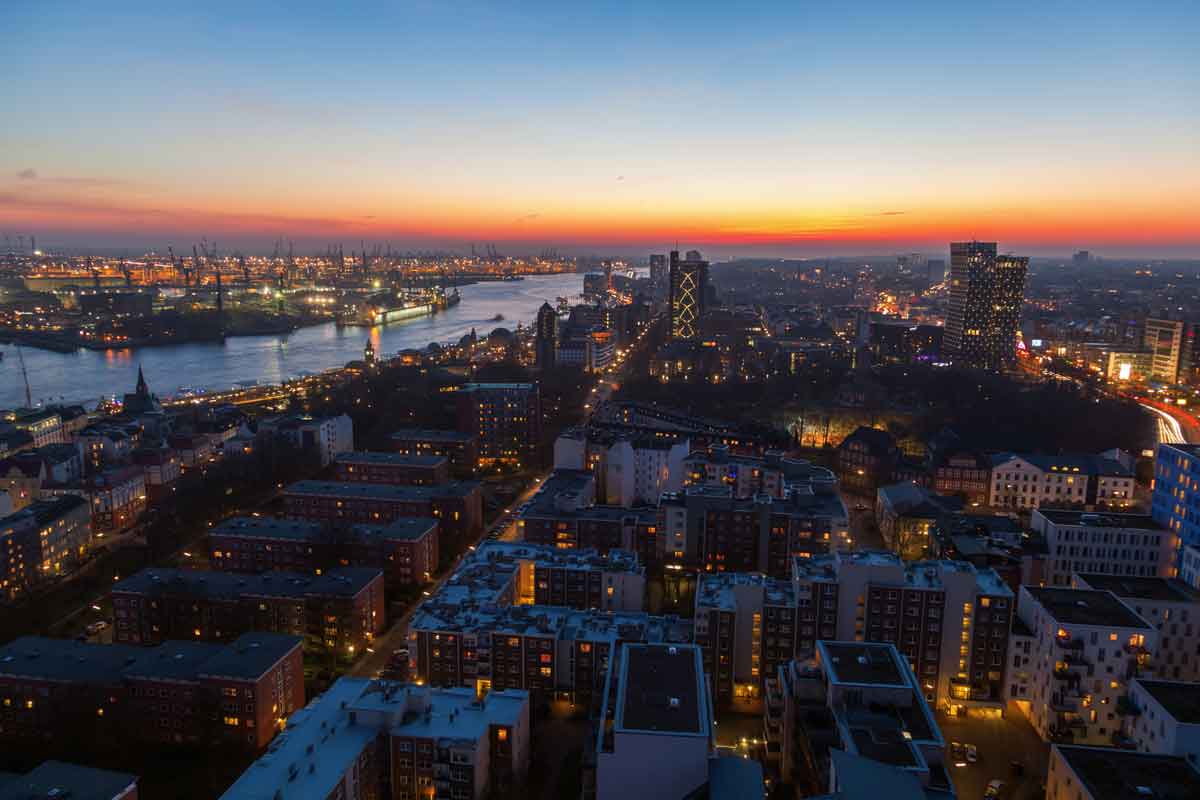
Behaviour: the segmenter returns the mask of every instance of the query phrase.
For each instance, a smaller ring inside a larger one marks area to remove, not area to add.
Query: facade
[[[957,498],[939,495],[911,482],[904,482],[881,487],[876,492],[875,516],[884,543],[891,549],[907,559],[916,559],[929,556],[931,547],[931,530],[944,515],[960,510],[962,504]]]
[[[944,334],[944,350],[957,363],[981,369],[998,370],[1012,366],[1016,357],[1016,337],[1023,301],[1029,258],[997,254],[996,242],[951,242],[950,299]]]
[[[1179,559],[1179,578],[1194,588],[1200,589],[1200,547],[1193,545],[1187,545],[1182,548]]]
[[[142,448],[132,453],[132,461],[143,468],[148,503],[153,505],[171,497],[176,492],[176,484],[182,473],[182,462],[178,454],[171,448]]]
[[[1200,546],[1200,445],[1176,444],[1160,444],[1156,451],[1151,515],[1155,520],[1177,536],[1183,546],[1193,545]]]
[[[685,458],[689,455],[690,444],[686,437],[645,435],[635,431],[616,430],[596,427],[566,429],[556,440],[554,446],[554,470],[591,471],[596,483],[596,496],[603,504],[626,507],[656,502],[663,492],[678,491],[682,485]]]
[[[10,711],[0,732],[0,740],[35,742],[59,736],[82,736],[81,719],[91,720],[96,729],[85,733],[133,742],[147,741],[171,744],[224,742],[254,751],[270,742],[281,722],[304,703],[302,639],[275,633],[251,633],[227,645],[179,640],[148,649],[129,645],[102,645],[41,637],[23,637],[0,647],[0,701]]]
[[[1158,641],[1153,653],[1153,673],[1156,678],[1178,681],[1200,681],[1200,592],[1178,580],[1158,577],[1139,578],[1109,575],[1076,574],[1073,581],[1074,588],[1087,588],[1111,592],[1158,631]]]
[[[502,463],[532,465],[537,463],[541,444],[541,414],[540,391],[537,383],[470,383],[460,387],[457,396],[458,431],[473,435],[478,443],[480,464]]]
[[[935,492],[942,495],[955,496],[972,505],[988,505],[991,473],[991,460],[985,455],[965,450],[957,450],[944,455],[934,463],[932,487]]]
[[[649,257],[650,279],[653,286],[658,287],[664,287],[668,285],[669,275],[666,254],[651,254]]]
[[[1181,382],[1181,369],[1184,365],[1185,336],[1191,332],[1185,321],[1156,318],[1146,318],[1143,328],[1143,346],[1150,360],[1149,379],[1170,384]]]
[[[535,355],[536,365],[543,369],[552,368],[556,363],[556,357],[558,342],[558,317],[554,309],[546,301],[538,310],[535,326],[536,330],[535,339]]]
[[[353,423],[348,415],[343,414],[336,417],[317,418],[307,415],[296,415],[267,419],[259,423],[258,434],[262,436],[281,438],[299,449],[316,453],[321,466],[325,467],[332,463],[337,454],[352,451],[354,447]]]
[[[334,480],[345,482],[361,482],[399,485],[432,486],[447,483],[449,479],[449,460],[443,456],[421,455],[407,455],[391,452],[359,452],[339,453],[335,458]]]
[[[85,498],[90,504],[93,531],[98,534],[117,533],[127,530],[138,522],[147,505],[147,494],[145,473],[139,465],[107,469],[86,479],[82,484],[51,488],[48,493],[54,495],[74,494]]]
[[[704,314],[707,303],[709,264],[695,251],[688,251],[686,259],[680,259],[679,252],[674,250],[670,252],[669,279],[670,330],[672,339],[697,339],[700,335],[700,321]]]
[[[172,639],[192,639],[200,641],[228,641],[250,631],[278,632],[303,637],[310,646],[349,658],[369,645],[385,625],[384,580],[379,569],[343,567],[318,574],[276,572],[248,575],[229,572],[148,568],[115,584],[111,593],[115,619],[113,640],[118,643],[156,645]]]
[[[1200,795],[1200,771],[1184,757],[1139,753],[1107,747],[1070,746],[1055,744],[1051,749],[1045,796],[1046,800],[1128,800],[1132,798],[1154,798],[1158,800],[1188,800]]]
[[[1177,537],[1146,515],[1095,513],[1039,508],[1032,513],[1029,527],[1044,538],[1047,550],[1046,567],[1043,579],[1048,586],[1068,586],[1074,573],[1104,574],[1125,577],[1172,577],[1175,573],[1175,561],[1178,544]]]
[[[482,502],[478,482],[455,481],[435,486],[402,486],[370,483],[305,480],[290,484],[283,493],[285,513],[289,516],[323,522],[336,527],[358,524],[384,524],[406,517],[434,517],[439,521],[439,534],[455,536],[474,533],[482,527]]]
[[[1128,746],[1132,745],[1140,753],[1169,755],[1185,757],[1194,764],[1200,761],[1200,685],[1193,681],[1181,681],[1135,678],[1130,684],[1123,732]]]
[[[390,436],[390,449],[403,455],[442,456],[447,458],[451,470],[458,474],[473,474],[478,467],[479,455],[479,445],[473,431],[469,433],[449,430],[417,429],[400,429]]]
[[[53,444],[66,443],[67,437],[63,427],[62,419],[57,411],[48,410],[30,410],[26,413],[18,412],[12,422],[17,429],[25,431],[32,437],[33,447],[38,448]]]
[[[878,781],[877,769],[890,767],[889,784],[874,782],[874,796],[911,783],[918,793],[904,797],[933,797],[954,796],[944,763],[945,741],[924,696],[920,680],[893,645],[850,641],[820,641],[811,660],[789,662],[769,678],[763,721],[769,751],[779,753],[781,778],[802,788],[798,793],[806,796],[833,792],[829,797],[840,797],[856,775]],[[838,765],[843,755],[861,759],[860,763]]]
[[[1080,455],[1047,456],[1024,454],[1002,454],[992,457],[990,503],[994,508],[1033,509],[1044,505],[1093,509],[1127,510],[1134,505],[1135,478],[1132,469],[1118,461],[1102,456]]]
[[[282,570],[317,574],[341,564],[357,567],[377,568],[383,571],[385,584],[393,588],[426,582],[436,570],[439,556],[439,521],[432,518],[404,517],[385,524],[358,524],[346,529],[331,529],[320,523],[301,519],[278,519],[254,517],[235,517],[224,521],[209,532],[209,559],[214,569],[247,573]]]
[[[881,486],[894,482],[896,469],[901,459],[901,453],[893,437],[885,431],[864,426],[857,429],[839,443],[836,455],[837,470],[840,481],[847,490],[862,494],[872,494]]]
[[[16,513],[0,518],[0,596],[8,600],[14,600],[26,594],[43,581],[70,574],[84,559],[93,543],[91,516],[86,500],[74,495],[66,495],[36,501]]]
[[[514,796],[528,772],[531,751],[530,704],[527,693],[512,691],[478,695],[467,689],[440,689],[344,676],[291,718],[274,743],[222,796],[222,800],[256,800],[260,798],[300,796],[327,800],[425,800],[481,800]]]
[[[1017,611],[1033,638],[1033,655],[1029,668],[1029,702],[1020,704],[1036,731],[1046,740],[1079,744],[1110,745],[1121,726],[1117,701],[1128,692],[1128,683],[1148,668],[1150,655],[1158,646],[1159,634],[1149,623],[1109,591],[1022,586]]]
[[[602,800],[623,800],[633,797],[684,798],[707,783],[714,738],[713,719],[699,649],[689,645],[627,644],[609,674],[595,745],[594,785],[589,786],[585,775],[584,794]]]

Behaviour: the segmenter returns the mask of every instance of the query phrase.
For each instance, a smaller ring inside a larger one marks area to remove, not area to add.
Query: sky
[[[1085,248],[1104,255],[1200,256],[1200,5],[1193,0],[1056,2],[686,2],[454,2],[73,2],[8,0],[0,68],[0,234],[34,234],[45,247],[187,248],[204,236],[224,247],[268,251],[279,236],[322,251],[327,243],[388,243],[398,249],[465,249],[489,241],[503,251],[648,253],[678,243],[715,255],[823,255],[945,250],[950,239],[998,240],[1004,250],[1051,255]]]

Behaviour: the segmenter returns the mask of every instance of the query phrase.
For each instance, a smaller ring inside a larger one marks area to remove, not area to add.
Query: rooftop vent
[[[681,703],[680,698],[676,697],[669,697],[669,707],[673,709],[679,708]]]

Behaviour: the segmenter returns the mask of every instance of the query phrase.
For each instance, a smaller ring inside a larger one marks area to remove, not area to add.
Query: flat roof
[[[353,530],[365,536],[378,537],[391,541],[415,541],[431,533],[438,527],[439,523],[437,519],[432,517],[403,517],[386,524],[379,524],[365,523],[353,526]]]
[[[1136,678],[1135,680],[1180,723],[1192,725],[1200,724],[1200,684],[1196,683]]]
[[[304,641],[301,637],[284,634],[263,632],[250,632],[242,635],[229,645],[223,646],[222,651],[203,665],[199,673],[209,676],[242,679],[257,679],[281,659],[294,650],[302,647]]]
[[[284,491],[285,495],[306,495],[408,501],[427,501],[434,498],[455,497],[464,497],[478,490],[480,483],[471,481],[452,481],[435,486],[416,486],[354,482],[303,480],[289,485]]]
[[[45,761],[27,774],[14,777],[0,785],[0,800],[43,800],[47,798],[58,797],[71,800],[112,800],[135,786],[138,778],[131,774],[94,768],[58,761]]]
[[[447,461],[446,457],[433,455],[409,455],[393,452],[359,451],[350,451],[336,454],[334,458],[336,463],[371,464],[383,464],[401,466],[428,467],[434,467]]]
[[[354,596],[382,574],[381,569],[365,567],[347,567],[332,569],[320,575],[294,572],[267,572],[255,574],[202,570],[186,570],[170,568],[146,568],[114,585],[112,591],[144,594],[167,595],[175,593],[230,599],[249,596],[302,598],[310,596]]]
[[[320,534],[323,528],[322,523],[298,518],[282,518],[241,516],[230,518],[220,523],[210,531],[209,536],[230,536],[281,539],[301,541],[308,540]]]
[[[1149,515],[1101,512],[1090,512],[1070,510],[1038,508],[1034,511],[1057,525],[1154,530],[1166,530]]]
[[[619,717],[616,722],[617,731],[652,732],[708,736],[708,715],[705,706],[707,690],[700,662],[699,650],[694,646],[682,645],[626,644],[622,652],[620,695],[618,699]]]
[[[1115,748],[1054,745],[1060,755],[1076,774],[1095,800],[1129,800],[1133,798],[1148,797],[1154,800],[1194,800],[1200,796],[1200,773],[1182,756],[1153,755]]]
[[[879,643],[866,643],[822,641],[818,645],[828,657],[826,665],[834,682],[877,685],[910,685],[896,661],[895,651],[890,645]]]
[[[389,437],[394,440],[417,440],[468,443],[474,440],[474,434],[465,433],[450,429],[433,429],[405,428],[394,431]]]
[[[147,649],[138,646],[117,644],[104,646],[85,643],[70,639],[59,639],[36,636],[24,636],[0,647],[0,674],[70,682],[87,680],[93,683],[116,683],[120,681],[125,669],[146,655]]]
[[[1200,602],[1200,592],[1179,579],[1171,579],[1159,577],[1143,577],[1094,574],[1078,574],[1078,578],[1092,589],[1110,591],[1118,597],[1164,602]]]
[[[1150,625],[1122,602],[1111,592],[1098,590],[1024,586],[1025,590],[1059,623],[1099,626],[1150,629]]]

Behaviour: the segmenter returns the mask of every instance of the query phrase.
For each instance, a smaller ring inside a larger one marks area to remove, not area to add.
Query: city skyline
[[[583,10],[539,3],[519,11],[416,4],[329,17],[308,3],[279,14],[257,9],[149,13],[135,4],[102,13],[68,4],[19,7],[12,22],[10,65],[18,79],[0,89],[9,117],[0,152],[0,231],[35,235],[48,246],[163,248],[207,237],[229,247],[263,251],[282,235],[307,248],[363,239],[402,248],[469,250],[470,242],[492,242],[512,252],[660,252],[677,239],[714,257],[867,255],[912,250],[941,252],[949,240],[999,240],[1014,252],[1057,257],[1083,247],[1106,256],[1193,257],[1200,254],[1200,165],[1194,145],[1200,69],[1193,45],[1200,15],[1182,3],[1159,6],[1153,16],[1106,1],[1082,16],[1029,3],[989,11],[933,2],[912,10],[871,3],[852,18],[837,10],[768,4],[750,11],[705,4],[642,6],[601,2]]]

